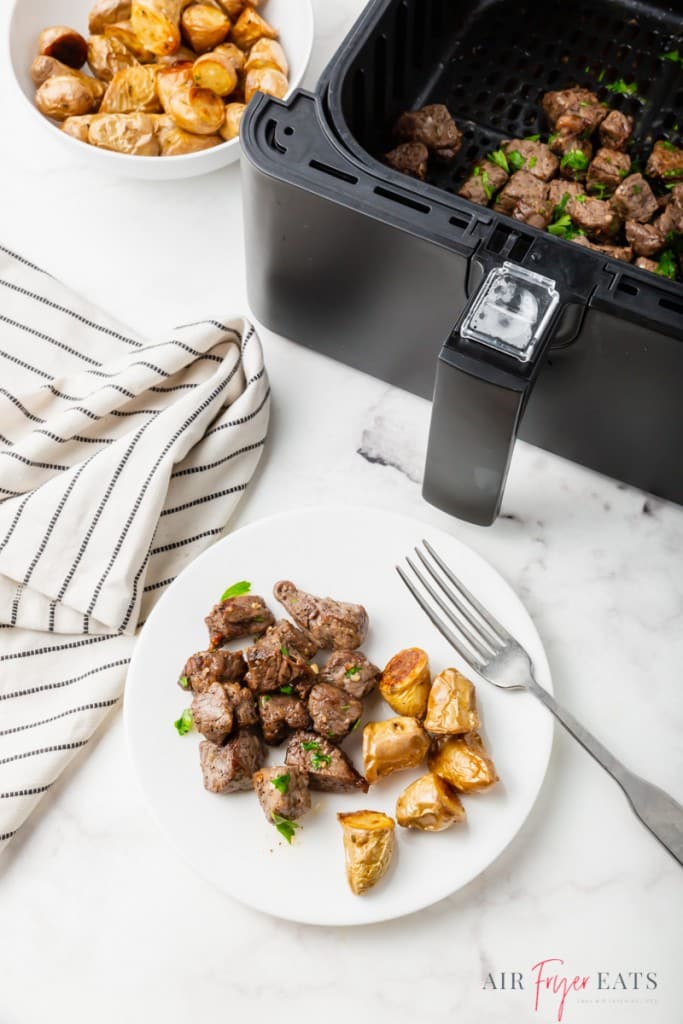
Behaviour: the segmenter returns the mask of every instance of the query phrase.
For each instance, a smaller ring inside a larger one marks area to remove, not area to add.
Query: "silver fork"
[[[637,816],[679,863],[683,864],[683,807],[664,791],[631,772],[537,682],[531,660],[527,652],[463,584],[427,541],[423,540],[424,552],[417,546],[415,552],[426,574],[407,556],[406,562],[425,591],[457,630],[457,635],[437,612],[400,565],[396,568],[402,580],[431,621],[470,667],[489,682],[501,688],[527,690],[542,702],[571,734],[621,786]]]

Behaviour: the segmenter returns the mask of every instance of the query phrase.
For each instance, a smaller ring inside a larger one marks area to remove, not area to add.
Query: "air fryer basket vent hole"
[[[628,279],[622,277],[617,284],[617,291],[635,296],[639,293],[639,289],[635,283]]]
[[[420,213],[427,214],[431,212],[431,207],[412,198],[391,190],[382,186],[376,186],[374,190],[375,194],[392,201],[415,210]]]
[[[674,301],[674,300],[667,298],[659,298],[659,305],[663,308],[683,316],[683,303]]]
[[[330,176],[354,185],[358,184],[358,178],[340,169],[314,159],[309,161],[309,166],[314,169]]]

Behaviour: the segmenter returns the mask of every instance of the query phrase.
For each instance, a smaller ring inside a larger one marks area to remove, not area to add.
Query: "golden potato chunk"
[[[238,82],[238,75],[233,61],[219,49],[210,53],[206,53],[199,57],[194,64],[193,71],[193,79],[195,84],[200,87],[209,89],[220,97],[225,97],[234,92]]]
[[[162,101],[165,112],[171,115],[177,124],[186,131],[201,135],[213,135],[219,133],[225,121],[225,106],[220,97],[210,90],[191,85],[184,85],[174,90],[166,102]]]
[[[231,103],[226,105],[224,126],[220,129],[220,134],[224,140],[229,141],[239,136],[240,123],[245,110],[246,110],[246,104],[240,103]]]
[[[98,81],[81,71],[72,68],[64,64],[53,57],[39,56],[32,62],[30,72],[33,83],[38,87],[50,78],[60,75],[68,75],[84,79],[87,85],[95,83],[95,89],[103,94],[104,86]]]
[[[288,78],[275,68],[257,68],[246,71],[244,86],[245,99],[247,103],[257,91],[282,99],[286,96],[289,88]]]
[[[337,817],[342,826],[347,878],[350,887],[354,894],[362,895],[379,882],[389,868],[395,848],[395,824],[393,819],[382,812],[365,810],[349,813],[339,813]]]
[[[124,154],[148,156],[159,156],[160,146],[154,130],[154,122],[149,115],[140,112],[132,114],[102,114],[93,119],[89,129],[89,140],[92,145]]]
[[[128,50],[135,56],[138,61],[145,64],[154,62],[156,58],[154,54],[141,44],[132,26],[132,21],[128,20],[104,26],[103,34],[107,38],[116,38]]]
[[[223,143],[222,138],[218,135],[198,135],[190,133],[179,127],[169,115],[164,114],[155,117],[155,129],[161,150],[161,156],[166,157],[184,155],[212,148]]]
[[[71,68],[80,69],[86,61],[87,55],[87,42],[80,33],[66,26],[53,26],[43,30],[40,34],[38,44],[38,55],[43,56],[53,57]]]
[[[446,781],[430,771],[411,784],[399,795],[396,806],[396,820],[402,827],[419,829],[425,831],[442,831],[456,822],[464,820],[467,815],[455,789]]]
[[[246,60],[245,54],[232,42],[222,43],[214,52],[220,53],[230,60],[239,76],[244,69]]]
[[[230,21],[223,11],[208,4],[196,3],[184,9],[180,22],[183,36],[188,46],[200,54],[213,49],[225,40],[231,28]]]
[[[263,37],[274,39],[278,38],[278,32],[251,6],[246,6],[232,28],[232,38],[235,44],[241,49],[247,51],[252,47],[257,40]]]
[[[246,62],[246,69],[273,68],[282,72],[286,77],[289,73],[289,65],[282,46],[275,39],[261,38],[250,49]]]
[[[114,77],[108,86],[100,107],[100,113],[132,113],[137,111],[147,113],[159,113],[162,109],[156,87],[157,69],[149,66],[139,66],[120,70]]]
[[[168,105],[171,97],[178,89],[192,85],[193,80],[192,75],[193,63],[182,62],[177,64],[161,67],[157,74],[157,91],[164,111],[169,114]]]
[[[131,12],[132,25],[141,45],[153,53],[160,56],[173,54],[179,47],[181,42],[180,27],[180,18],[182,7],[181,0],[133,0]]]
[[[131,0],[97,0],[89,15],[89,33],[93,35],[102,34],[105,26],[130,19],[131,13]]]
[[[232,22],[236,21],[246,5],[246,0],[217,0],[218,4],[226,13]],[[259,4],[260,0],[250,0],[252,6],[257,7]]]
[[[99,117],[98,113],[68,117],[61,126],[61,130],[66,134],[79,141],[85,143],[89,143],[89,130],[94,118]]]
[[[486,750],[480,735],[474,732],[461,736],[449,737],[438,742],[429,759],[429,769],[462,792],[466,792],[486,789],[497,782],[498,778],[493,761]]]
[[[399,714],[422,719],[425,715],[431,684],[431,680],[428,657],[424,650],[417,648],[408,648],[393,656],[385,667],[381,676],[379,687],[381,695],[391,708]]]
[[[382,721],[368,723],[363,730],[363,753],[364,773],[367,780],[371,784],[393,772],[418,766],[428,752],[430,739],[416,718],[402,716]]]
[[[100,91],[101,85],[86,76],[57,75],[46,80],[36,92],[35,101],[37,107],[44,115],[58,121],[63,121],[72,116],[88,114],[97,110],[102,95]]]
[[[442,735],[455,735],[478,731],[480,727],[480,720],[476,703],[476,694],[474,685],[455,668],[448,668],[435,677],[429,695],[426,717],[424,723],[426,729],[433,734]]]
[[[104,82],[110,82],[117,72],[125,68],[137,66],[138,62],[134,55],[117,39],[107,37],[103,35],[90,36],[88,43],[88,63],[94,75]]]

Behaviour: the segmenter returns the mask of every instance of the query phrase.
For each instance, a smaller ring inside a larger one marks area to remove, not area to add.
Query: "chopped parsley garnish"
[[[346,670],[344,674],[345,678],[351,678],[354,676],[359,675],[360,671],[360,667],[357,665],[352,665]]]
[[[674,63],[678,63],[683,65],[683,56],[678,49],[676,49],[660,55],[660,59],[668,61]]]
[[[524,158],[520,152],[516,150],[514,150],[508,153],[508,161],[510,166],[515,171],[521,170],[524,166],[525,162]]]
[[[659,140],[662,147],[668,151],[672,152],[676,152],[676,147],[668,140]]]
[[[605,197],[609,190],[607,184],[600,182],[594,182],[590,185],[592,190],[600,200],[604,200]]]
[[[580,149],[569,149],[563,156],[561,162],[561,167],[568,167],[572,170],[577,171],[582,171],[587,168],[589,161],[588,156]]]
[[[602,82],[604,78],[606,73],[606,69],[603,68],[600,72],[598,79],[599,82]]]
[[[540,140],[540,134],[534,134],[529,136],[525,137],[524,141],[528,141],[537,142]]]
[[[291,684],[286,684],[279,687],[279,692],[286,695],[291,695],[293,691],[293,688]]]
[[[565,192],[562,197],[560,203],[555,206],[553,212],[553,216],[558,219],[565,211],[568,202],[570,198],[570,192]]]
[[[560,137],[560,133],[558,132],[554,132],[549,135],[548,140],[548,145],[550,146]]]
[[[314,771],[319,771],[330,764],[332,760],[330,755],[319,753],[313,753],[311,757],[311,766]]]
[[[193,718],[191,708],[186,708],[178,719],[174,722],[174,726],[180,736],[186,735],[193,727]]]
[[[220,598],[221,602],[225,601],[233,597],[241,596],[250,592],[251,588],[251,583],[247,581],[239,581],[226,589]]]
[[[361,721],[361,718],[359,717],[354,724],[351,730],[352,732],[356,730],[359,726]]]
[[[271,780],[271,784],[283,795],[288,792],[290,779],[291,778],[290,773],[284,773]]]
[[[179,685],[184,689],[189,689],[190,687],[189,681],[187,677],[183,675],[179,679]]]
[[[296,831],[300,826],[295,822],[287,818],[276,813],[273,813],[272,820],[277,830],[290,845]]]
[[[607,85],[606,88],[609,92],[629,96],[635,96],[638,92],[638,88],[636,83],[626,83],[623,78],[619,78],[614,82]]]
[[[676,263],[674,254],[672,250],[666,249],[661,255],[655,272],[661,276],[674,280],[676,276]]]
[[[629,168],[620,168],[618,172],[620,178],[623,179],[628,176],[631,172]]]
[[[350,709],[350,704],[345,704],[340,707],[340,710],[345,711]],[[669,234],[673,234],[671,231]]]
[[[316,751],[320,752],[320,744],[316,741],[304,741],[301,745],[303,750],[308,751]]]
[[[488,172],[484,170],[481,176],[482,184],[487,200],[490,200],[493,196],[495,191],[493,187],[490,183]]]
[[[585,203],[587,198],[588,197],[584,194],[580,194],[575,197],[576,201],[580,203]]]
[[[290,656],[288,649],[284,646],[280,646],[280,654],[284,657],[285,657],[289,658]]]
[[[537,158],[534,154],[528,161],[528,166],[530,170],[534,168],[536,166],[537,162]]]
[[[261,696],[261,703],[265,703],[271,700],[271,695],[267,694]]]
[[[576,228],[573,223],[571,218],[568,214],[564,214],[548,226],[547,231],[555,236],[570,240],[585,232]]]
[[[663,177],[668,178],[678,177],[681,173],[681,168],[672,168],[664,171],[663,173]]]
[[[634,186],[633,184],[631,191],[632,195],[636,195],[641,193],[642,192],[642,188],[640,185],[636,184]]]
[[[502,169],[507,173],[509,173],[509,166],[507,158],[504,152],[500,148],[488,155],[487,159]]]

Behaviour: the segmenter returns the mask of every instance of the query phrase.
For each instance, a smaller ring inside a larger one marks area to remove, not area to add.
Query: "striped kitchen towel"
[[[172,579],[221,533],[256,468],[267,434],[270,393],[259,338],[244,318],[187,324],[148,344],[66,290],[59,282],[0,246],[0,850],[4,846],[121,696],[137,630]]]

